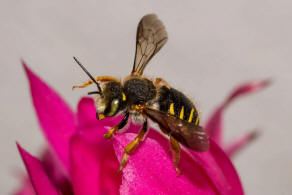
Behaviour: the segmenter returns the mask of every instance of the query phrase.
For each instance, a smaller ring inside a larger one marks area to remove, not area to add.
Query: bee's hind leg
[[[134,151],[134,150],[144,138],[148,129],[148,126],[147,119],[146,119],[141,129],[135,139],[127,145],[124,149],[124,154],[122,160],[120,164],[120,167],[118,171],[119,172],[124,168],[128,160],[129,156],[130,153]]]
[[[117,81],[118,83],[118,79],[115,78],[110,76],[100,76],[95,78],[94,77],[95,81],[104,82],[113,81]],[[88,86],[94,83],[92,80],[88,80],[90,81],[85,82],[80,85],[75,85],[72,87],[73,89],[76,88],[83,88]]]
[[[126,112],[126,113],[121,121],[116,125],[111,128],[104,136],[105,139],[111,139],[116,132],[124,127],[126,127],[124,126],[128,123],[129,113],[130,112]]]
[[[181,173],[178,167],[178,166],[180,159],[180,153],[181,149],[179,143],[174,137],[170,135],[170,145],[172,153],[173,160],[173,164],[175,168],[175,169],[179,176],[181,175]]]

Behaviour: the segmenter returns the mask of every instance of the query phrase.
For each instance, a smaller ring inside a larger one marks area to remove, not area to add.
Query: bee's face
[[[109,117],[114,116],[120,112],[118,111],[120,111],[125,108],[125,100],[123,92],[123,87],[122,89],[121,83],[113,81],[106,83],[103,87],[103,96],[98,96],[96,102],[97,111],[99,115],[99,119],[101,119],[105,117]]]

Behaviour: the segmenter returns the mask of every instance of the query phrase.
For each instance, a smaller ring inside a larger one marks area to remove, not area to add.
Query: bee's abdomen
[[[159,96],[158,101],[160,108],[161,112],[166,112],[188,122],[192,123],[199,124],[199,119],[198,112],[191,100],[190,100],[182,93],[175,89],[166,87],[167,86],[162,86],[159,91]]]

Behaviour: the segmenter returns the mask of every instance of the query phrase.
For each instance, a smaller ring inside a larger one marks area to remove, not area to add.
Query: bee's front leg
[[[124,168],[128,160],[129,156],[130,153],[134,151],[134,150],[144,138],[148,129],[148,126],[147,119],[146,119],[141,129],[135,139],[127,145],[124,149],[124,154],[122,160],[120,164],[120,167],[118,171],[119,172]]]
[[[122,120],[116,125],[109,130],[104,136],[105,139],[110,139],[112,138],[114,133],[121,129],[128,123],[129,113],[130,112],[126,112],[126,113]]]

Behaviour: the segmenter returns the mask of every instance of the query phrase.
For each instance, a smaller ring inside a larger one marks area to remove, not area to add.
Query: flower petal
[[[225,147],[225,151],[229,157],[233,157],[235,155],[241,150],[249,144],[259,136],[259,132],[256,130],[254,130],[236,139],[230,143]]]
[[[211,147],[209,151],[203,153],[189,152],[182,151],[181,160],[179,165],[182,175],[178,177],[172,163],[171,153],[169,149],[169,143],[165,138],[154,130],[150,130],[149,135],[139,147],[131,156],[127,165],[123,170],[123,182],[119,192],[122,194],[219,194],[243,194],[241,185],[239,179],[235,170],[227,156],[214,144],[211,141]],[[133,140],[136,134],[130,133],[126,133],[124,134],[115,136],[114,148],[119,160],[121,160],[124,151],[123,147],[131,141]],[[214,151],[219,151],[218,154],[214,154]]]
[[[73,193],[71,183],[68,174],[67,170],[64,169],[61,163],[54,153],[50,149],[46,149],[41,156],[41,162],[45,171],[52,182],[59,190],[62,194],[67,195],[73,195]]]
[[[217,173],[216,172],[220,169],[222,174],[225,178],[226,179],[226,183],[222,182],[218,176],[213,178],[218,178],[215,180],[213,180],[216,186],[218,186],[218,191],[222,194],[227,194],[234,195],[232,194],[242,195],[244,194],[240,179],[237,173],[235,168],[232,163],[230,159],[222,149],[211,139],[210,142],[210,148],[208,153],[204,153],[204,157],[202,154],[202,161],[205,162],[207,170],[206,171],[212,179],[212,175],[221,175]],[[198,154],[193,156],[195,157],[199,154],[197,153]],[[213,159],[215,161],[213,161],[209,159]],[[194,153],[196,152],[191,152]]]
[[[271,84],[271,80],[270,79],[266,79],[266,80],[250,82],[245,84],[243,84],[236,88],[230,95],[227,99],[226,103],[229,103],[236,98],[242,95],[248,94],[252,92],[257,92],[259,90],[264,89],[262,88],[266,87]]]
[[[111,143],[98,143],[90,142],[84,137],[80,135],[77,135],[72,138],[71,147],[71,168],[72,166],[71,175],[74,193],[76,195],[93,195],[106,194],[110,195],[119,194],[119,187],[121,183],[121,175],[117,174],[118,161],[114,153]],[[103,140],[102,133],[101,135]]]
[[[83,97],[79,102],[78,105],[77,114],[78,120],[78,124],[82,126],[83,125],[94,122],[97,120],[96,117],[96,110],[94,106],[94,100],[91,98],[87,97]]]
[[[40,158],[40,161],[42,165],[45,172],[52,183],[61,193],[61,194],[68,195],[73,195],[72,187],[70,182],[68,178],[68,175],[65,169],[63,169],[62,165],[61,165],[59,160],[51,150],[47,148],[43,152]],[[15,195],[35,195],[35,190],[34,190],[29,178],[28,177],[26,173],[22,178],[22,185]]]
[[[223,127],[222,123],[223,123],[222,117],[225,107],[221,105],[213,112],[207,121],[206,126],[205,124],[205,129],[210,137],[219,145],[221,146],[223,145],[222,140]]]
[[[58,191],[52,183],[46,173],[41,163],[38,159],[34,157],[24,150],[21,146],[17,144],[18,149],[25,165],[30,178],[32,183],[35,190],[38,195],[59,195]]]
[[[56,92],[47,85],[36,75],[26,66],[25,62],[22,62],[23,65],[30,83],[30,87],[31,91],[32,99],[40,124],[47,139],[55,151],[59,158],[68,170],[69,168],[69,141],[73,134],[74,135],[76,131],[74,125],[74,115],[69,107]]]
[[[209,118],[206,123],[205,128],[209,135],[217,144],[222,145],[222,116],[225,109],[232,101],[239,97],[243,95],[249,94],[253,92],[255,92],[267,86],[271,83],[271,81],[267,79],[268,80],[264,80],[256,82],[252,82],[241,85],[234,90],[229,96],[223,104],[218,107]]]

